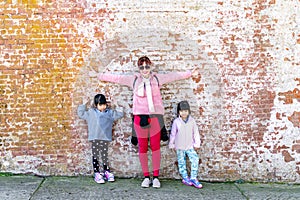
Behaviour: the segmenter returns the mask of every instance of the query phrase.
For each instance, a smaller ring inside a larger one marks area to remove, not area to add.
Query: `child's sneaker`
[[[187,177],[186,177],[182,179],[182,183],[188,186],[192,186],[193,185],[189,178]]]
[[[111,172],[107,171],[105,171],[104,175],[104,179],[109,182],[114,182],[115,181],[114,176]]]
[[[150,179],[149,178],[145,178],[142,183],[141,186],[141,187],[148,188],[150,184]]]
[[[105,183],[105,180],[104,180],[102,175],[99,173],[95,173],[95,177],[94,178],[95,182],[102,184]]]
[[[203,187],[201,183],[196,179],[190,179],[190,181],[194,187],[199,188],[199,189]]]
[[[154,178],[152,183],[152,187],[155,188],[160,188],[161,185],[159,179],[158,178]]]

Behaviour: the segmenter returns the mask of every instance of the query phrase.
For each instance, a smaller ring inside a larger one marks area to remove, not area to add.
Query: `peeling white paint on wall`
[[[270,2],[237,1],[177,1],[162,0],[146,1],[136,0],[124,2],[120,0],[110,1],[86,0],[77,2],[83,9],[81,17],[72,19],[71,25],[76,28],[67,34],[76,35],[77,43],[84,43],[89,51],[74,52],[67,56],[67,65],[71,66],[76,58],[83,58],[83,65],[74,84],[73,105],[75,110],[79,101],[100,92],[117,101],[119,105],[124,108],[125,117],[114,125],[114,139],[110,147],[111,164],[117,175],[126,177],[142,176],[137,154],[137,148],[130,144],[132,92],[130,88],[114,84],[101,82],[89,76],[89,72],[136,73],[135,63],[140,55],[148,55],[154,63],[158,72],[191,70],[196,66],[200,67],[201,79],[197,81],[189,79],[166,85],[162,89],[166,111],[165,120],[169,129],[176,114],[176,105],[181,100],[186,99],[190,101],[193,115],[196,119],[201,131],[202,147],[199,154],[201,159],[199,177],[204,180],[234,180],[242,178],[246,180],[300,182],[299,165],[300,153],[292,147],[300,142],[299,128],[288,118],[295,113],[300,112],[300,100],[295,98],[287,104],[284,95],[299,89],[300,69],[299,71],[300,53],[299,36],[300,2],[279,0]],[[81,120],[76,118],[74,113],[72,126],[75,140],[69,143],[80,149],[80,154],[74,155],[71,146],[63,153],[67,155],[66,163],[57,162],[57,154],[47,155],[43,159],[35,155],[13,155],[11,151],[5,151],[5,159],[0,162],[0,169],[5,171],[20,172],[30,172],[38,174],[92,174],[89,144],[86,140],[86,128]],[[179,178],[178,172],[174,164],[176,157],[163,143],[162,148],[162,176]],[[4,121],[10,130],[18,126],[25,126],[27,131],[11,132],[2,138],[1,145],[10,145],[10,141],[20,141],[16,135],[32,134],[34,126],[29,122],[15,122],[8,119]],[[23,87],[27,89],[39,79],[35,78],[24,80]],[[7,59],[1,59],[2,64],[8,67],[13,66]],[[35,140],[28,143],[36,149],[40,144]],[[52,117],[58,127],[64,127],[63,123]],[[50,126],[46,134],[56,134]],[[7,96],[11,97],[15,94],[7,89]],[[57,23],[53,26],[59,30],[63,26]],[[18,111],[9,104],[6,109]],[[62,109],[64,104],[57,104],[57,109]],[[57,90],[60,86],[54,83],[53,88]],[[63,18],[63,23],[69,23],[69,19]],[[7,81],[14,81],[13,77],[8,76]],[[63,95],[63,91],[57,91],[58,95]],[[56,1],[61,5],[65,1]],[[262,102],[268,97],[269,102]],[[68,137],[60,137],[64,141]],[[48,56],[40,57],[45,60]],[[38,126],[39,131],[44,127]],[[98,38],[97,34],[104,35]]]

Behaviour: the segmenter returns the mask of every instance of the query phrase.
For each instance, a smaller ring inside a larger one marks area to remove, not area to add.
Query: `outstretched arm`
[[[90,77],[96,77],[101,81],[105,81],[115,83],[122,85],[127,85],[125,86],[133,87],[133,82],[135,78],[135,75],[123,75],[107,73],[103,73],[97,74],[96,72],[92,71],[90,71],[89,74]]]
[[[119,75],[115,74],[103,73],[104,74],[99,74],[98,77],[99,80],[104,81],[115,83],[122,85],[125,85],[132,88],[133,86],[133,82],[135,78],[135,75]]]
[[[180,72],[172,72],[164,74],[157,74],[157,76],[161,85],[175,81],[184,79],[191,78],[189,77],[195,78],[199,77],[199,70],[198,68],[194,68],[192,71]]]

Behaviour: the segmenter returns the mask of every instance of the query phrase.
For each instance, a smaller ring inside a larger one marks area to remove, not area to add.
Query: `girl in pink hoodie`
[[[161,129],[160,120],[163,116],[164,112],[164,108],[160,91],[161,85],[182,79],[185,79],[197,74],[196,70],[184,72],[176,72],[161,74],[152,72],[152,63],[148,57],[144,56],[139,58],[138,63],[139,73],[131,75],[120,75],[104,73],[98,75],[98,79],[102,81],[106,81],[128,86],[133,89],[133,115],[134,129],[138,138],[132,137],[131,143],[135,144],[139,143],[139,157],[143,173],[145,177],[141,185],[143,187],[149,187],[150,183],[150,174],[148,164],[148,137],[150,141],[150,146],[152,153],[153,178],[152,185],[155,188],[160,188],[160,182],[158,178],[159,174],[161,156],[160,153],[160,149]]]

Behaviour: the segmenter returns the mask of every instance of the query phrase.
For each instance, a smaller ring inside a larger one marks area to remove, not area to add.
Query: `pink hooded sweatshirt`
[[[152,97],[155,110],[154,112],[150,112],[148,106],[147,96],[145,91],[143,96],[138,96],[138,87],[143,81],[141,74],[127,75],[107,74],[109,73],[99,74],[98,79],[102,81],[106,81],[115,83],[128,86],[133,89],[133,115],[139,115],[160,114],[164,115],[164,108],[160,91],[161,85],[168,83],[178,80],[185,79],[191,77],[191,71],[185,72],[174,72],[163,74],[151,73],[150,79],[150,83],[152,92]],[[156,80],[155,75],[157,78]]]

